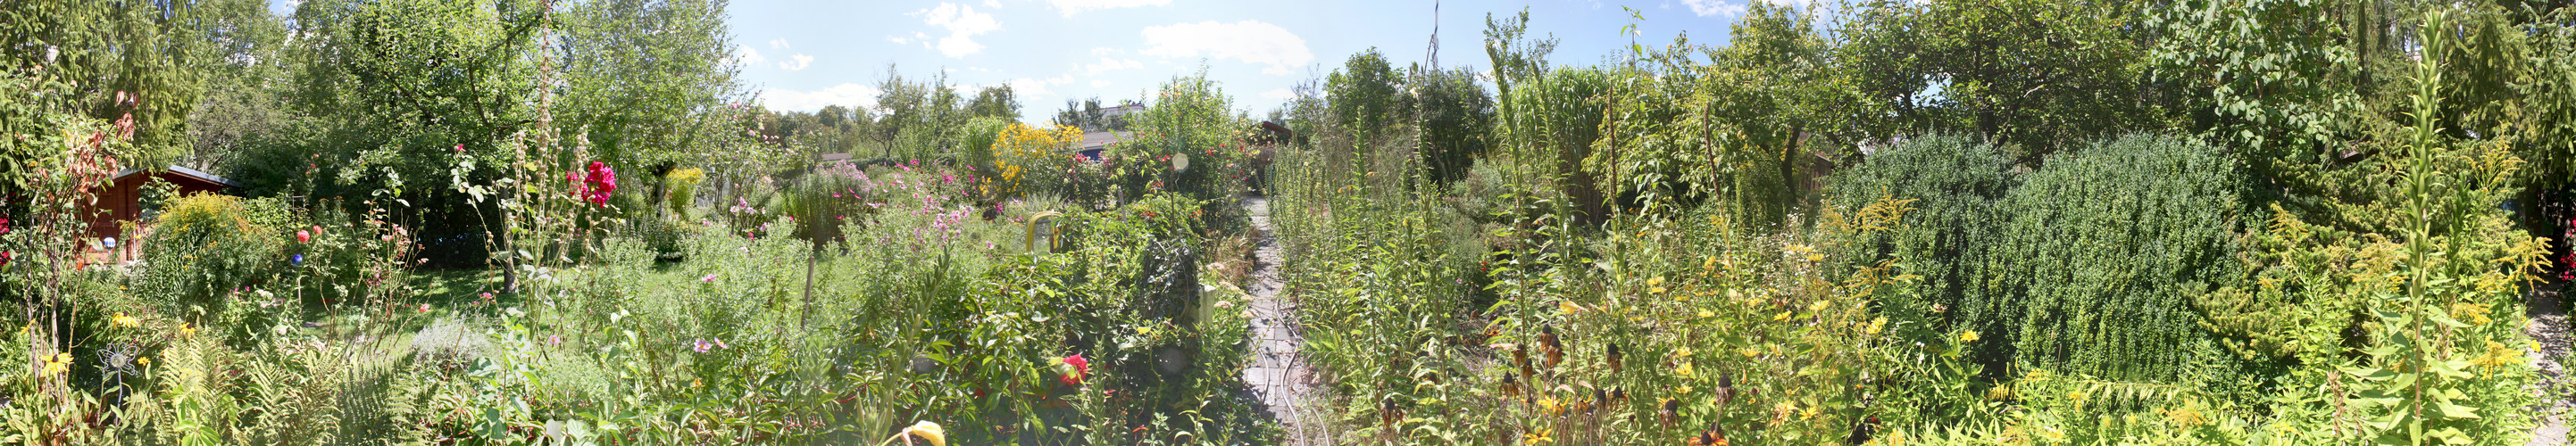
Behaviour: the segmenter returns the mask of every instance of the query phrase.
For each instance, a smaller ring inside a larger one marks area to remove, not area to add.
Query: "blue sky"
[[[923,0],[919,1],[735,0],[728,11],[743,82],[774,110],[814,110],[830,104],[872,107],[876,83],[893,63],[907,79],[946,74],[949,82],[967,90],[989,85],[1012,84],[1022,101],[1025,122],[1044,122],[1069,99],[1140,99],[1162,81],[1197,70],[1203,64],[1240,110],[1258,116],[1280,106],[1297,83],[1329,73],[1354,53],[1376,46],[1397,68],[1424,60],[1435,17],[1430,0]],[[1623,5],[1643,13],[1636,41],[1651,45],[1668,44],[1676,33],[1687,32],[1696,43],[1720,44],[1748,1],[1810,2],[1814,0],[1534,0],[1522,2],[1450,1],[1439,5],[1440,64],[1484,71],[1482,32],[1486,15],[1507,16],[1529,7],[1534,35],[1553,35],[1562,40],[1551,62],[1562,65],[1592,65],[1620,54],[1632,38],[1619,32],[1631,20]],[[275,10],[290,11],[293,0],[271,0]]]
[[[1300,0],[1296,1],[1080,0],[811,1],[736,0],[729,11],[744,80],[773,109],[812,110],[830,104],[869,107],[890,62],[908,79],[945,72],[951,83],[971,88],[1008,83],[1019,93],[1026,122],[1044,122],[1069,99],[1140,99],[1160,82],[1198,69],[1202,62],[1241,110],[1258,116],[1280,105],[1298,82],[1330,72],[1352,54],[1375,46],[1399,67],[1424,60],[1433,26],[1433,3],[1427,0]],[[1667,44],[1676,32],[1688,32],[1696,42],[1720,43],[1748,0],[1536,1],[1530,3],[1454,1],[1441,3],[1438,15],[1441,65],[1485,68],[1482,35],[1486,13],[1505,16],[1529,6],[1534,34],[1552,34],[1563,40],[1552,59],[1557,64],[1596,64],[1623,51],[1630,39],[1619,31],[1630,19],[1623,5],[1642,12],[1640,43]]]

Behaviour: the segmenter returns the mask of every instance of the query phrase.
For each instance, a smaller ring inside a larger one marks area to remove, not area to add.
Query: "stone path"
[[[2531,293],[2527,313],[2533,321],[2526,333],[2543,346],[2543,351],[2526,354],[2533,365],[2540,369],[2542,394],[2547,397],[2552,388],[2563,390],[2576,389],[2576,378],[2571,378],[2565,361],[2569,359],[2572,347],[2569,327],[2565,284],[2554,287],[2544,287]],[[2554,401],[2545,401],[2539,408],[2544,417],[2526,446],[2568,446],[2569,418],[2576,417],[2576,395],[2562,395]]]
[[[1243,381],[1252,387],[1275,420],[1281,424],[1288,435],[1286,444],[1326,444],[1330,441],[1316,435],[1317,428],[1300,422],[1301,403],[1313,388],[1314,375],[1300,352],[1303,329],[1295,318],[1294,305],[1277,297],[1284,283],[1279,270],[1282,265],[1282,251],[1271,224],[1268,202],[1265,197],[1249,197],[1243,202],[1258,236],[1255,267],[1249,288],[1250,336],[1254,337],[1256,356],[1251,366],[1243,370]]]

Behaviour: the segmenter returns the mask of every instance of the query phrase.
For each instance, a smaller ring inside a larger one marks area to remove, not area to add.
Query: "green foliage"
[[[1492,125],[1496,113],[1494,97],[1484,91],[1473,73],[1462,69],[1429,71],[1414,82],[1417,87],[1415,100],[1420,116],[1420,148],[1430,180],[1438,184],[1448,184],[1464,177],[1476,158],[1483,156],[1494,143]]]
[[[566,83],[558,113],[567,128],[579,129],[602,159],[621,169],[689,164],[718,149],[732,130],[714,110],[723,109],[725,102],[743,94],[736,78],[739,68],[726,62],[734,50],[727,28],[724,0],[614,0],[570,3],[557,15],[560,44],[552,49]]]
[[[1331,100],[1331,111],[1336,124],[1354,133],[1364,140],[1385,136],[1386,132],[1409,120],[1413,105],[1406,92],[1408,88],[1402,75],[1395,73],[1383,55],[1372,48],[1354,54],[1345,62],[1345,66],[1327,76],[1323,89]]]
[[[284,247],[293,238],[281,229],[289,228],[287,209],[275,199],[244,200],[224,195],[200,194],[183,197],[166,206],[160,219],[154,222],[152,235],[143,242],[143,259],[151,267],[142,281],[148,294],[171,296],[175,311],[192,305],[217,310],[222,298],[242,287],[277,271],[275,266],[285,263]]]
[[[1587,223],[1607,219],[1608,209],[1594,175],[1582,168],[1582,162],[1592,153],[1594,142],[1602,137],[1603,102],[1610,100],[1614,74],[1597,69],[1567,69],[1553,71],[1515,87],[1504,99],[1498,129],[1513,156],[1529,166],[1527,172],[1515,172],[1523,178],[1547,178],[1557,186],[1557,193],[1564,199],[1558,205],[1579,213]]]
[[[2243,161],[2190,139],[2133,134],[2057,156],[2011,191],[1997,210],[2010,219],[1992,252],[1995,269],[1984,271],[1998,292],[1989,302],[1968,301],[1962,306],[1971,327],[2012,342],[2015,366],[2120,381],[2172,382],[2183,375],[2193,341],[2199,339],[2189,298],[2232,284],[2245,270],[2237,240],[2254,205]]]
[[[1852,242],[1851,247],[1862,251],[1845,256],[1858,259],[1903,258],[1905,273],[1924,277],[1913,293],[1892,293],[1877,301],[1877,311],[1899,325],[1910,324],[1943,333],[1965,328],[2000,334],[1999,328],[1960,324],[1963,315],[1996,313],[2005,309],[1989,307],[1971,308],[1971,302],[1989,306],[1999,300],[1989,286],[2002,259],[1993,257],[1994,247],[2004,243],[2005,228],[2017,215],[2007,213],[2003,202],[2022,179],[2011,171],[2011,159],[1993,145],[1964,136],[1940,135],[1908,139],[1837,175],[1825,203],[1831,208],[1856,208],[1881,197],[1914,200],[1907,224]]]
[[[972,99],[965,104],[964,111],[968,116],[979,118],[992,118],[1016,123],[1021,115],[1021,105],[1010,84],[982,88]]]
[[[1000,171],[996,161],[995,147],[999,137],[1005,128],[1013,123],[1005,119],[989,117],[976,117],[966,122],[963,129],[959,130],[957,135],[958,139],[954,145],[958,151],[958,161],[979,177],[997,177]]]
[[[2077,3],[2025,0],[1970,3],[1876,1],[1854,12],[1848,40],[1838,51],[1861,95],[1875,108],[1893,113],[1876,136],[1959,130],[1987,136],[2010,149],[2021,163],[2036,165],[2038,156],[2102,137],[2164,124],[2165,104],[2146,77],[2145,36],[2133,31],[2134,15],[2151,8],[2139,2]]]

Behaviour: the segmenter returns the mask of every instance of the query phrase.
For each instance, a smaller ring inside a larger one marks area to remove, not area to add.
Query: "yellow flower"
[[[148,357],[137,357],[135,362],[139,365],[143,365],[147,366],[150,365],[151,361]]]
[[[1693,374],[1692,362],[1682,361],[1674,370],[1674,374],[1681,376],[1689,376]]]
[[[50,376],[56,374],[68,372],[70,365],[73,361],[72,354],[67,353],[59,353],[53,357],[46,360],[43,373],[44,376]]]
[[[927,421],[920,421],[905,430],[904,434],[921,438],[928,441],[935,446],[945,446],[944,429],[938,424]]]
[[[1540,399],[1537,404],[1547,413],[1551,415],[1561,415],[1564,409],[1554,397]]]
[[[1979,334],[1975,331],[1966,331],[1961,333],[1958,337],[1959,342],[1964,343],[1974,342],[1980,339]]]
[[[1559,307],[1561,312],[1567,314],[1576,313],[1582,311],[1582,307],[1569,301],[1559,301]]]
[[[1667,290],[1666,288],[1658,286],[1654,286],[1649,288],[1650,293],[1655,294],[1664,294]]]
[[[1701,318],[1710,318],[1714,316],[1713,311],[1703,309],[1698,311],[1697,315]]]
[[[1524,434],[1524,444],[1539,444],[1543,443],[1550,444],[1555,443],[1550,436],[1550,431],[1542,427],[1540,428],[1534,428],[1529,432]]]
[[[197,331],[188,324],[184,323],[180,328],[180,333],[184,336],[193,336]]]
[[[1740,351],[1739,353],[1748,358],[1757,358],[1760,354],[1760,350],[1749,348]]]
[[[1871,335],[1876,335],[1881,333],[1888,320],[1884,317],[1878,317],[1873,319],[1865,329],[1865,333]]]
[[[2070,399],[2080,404],[2087,399],[2087,395],[2079,391],[2070,391],[2068,395]]]
[[[140,324],[139,319],[128,315],[122,312],[117,312],[112,319],[112,325],[128,327],[138,327]]]
[[[1647,286],[1654,287],[1662,285],[1666,280],[1662,277],[1659,276],[1648,279]]]

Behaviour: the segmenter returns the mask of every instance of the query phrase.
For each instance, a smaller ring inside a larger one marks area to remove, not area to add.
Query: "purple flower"
[[[304,256],[300,254],[296,254],[291,257],[291,263],[295,266],[300,266],[304,260]]]
[[[693,349],[696,353],[708,353],[713,346],[714,345],[703,339],[694,340]]]

